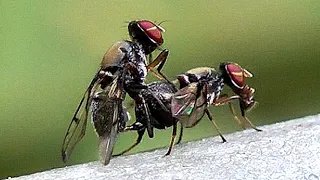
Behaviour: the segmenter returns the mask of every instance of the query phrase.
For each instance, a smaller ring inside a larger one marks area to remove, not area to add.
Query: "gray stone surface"
[[[12,179],[22,180],[67,179],[144,179],[228,179],[315,179],[319,179],[320,175],[320,115],[316,115],[284,122],[260,127],[264,131],[258,132],[251,129],[231,134],[225,136],[228,142],[223,144],[219,137],[213,137],[194,142],[185,143],[176,147],[171,155],[167,157],[163,157],[167,149],[160,149],[150,152],[140,153],[133,155],[119,157],[112,159],[108,166],[104,166],[98,162],[71,166],[47,171]]]

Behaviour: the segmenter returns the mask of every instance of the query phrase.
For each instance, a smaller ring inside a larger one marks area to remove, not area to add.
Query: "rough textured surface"
[[[186,143],[175,147],[172,155],[167,157],[163,157],[167,149],[161,149],[150,152],[146,152],[128,156],[124,156],[112,159],[108,166],[104,166],[97,162],[66,167],[20,177],[13,179],[30,179],[34,180],[53,179],[138,179],[319,179],[320,175],[320,115],[316,115],[294,120],[261,127],[264,131],[260,133],[253,130],[248,130],[227,135],[225,136],[229,142],[222,144],[219,137],[208,138],[200,141]]]

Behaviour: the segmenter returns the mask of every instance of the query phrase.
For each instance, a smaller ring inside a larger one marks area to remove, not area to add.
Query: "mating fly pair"
[[[151,116],[145,98],[141,95],[141,91],[148,88],[144,83],[148,70],[152,71],[160,78],[165,78],[160,71],[165,62],[168,55],[168,50],[163,50],[153,62],[150,54],[156,49],[159,49],[163,42],[162,33],[164,30],[159,26],[147,20],[141,20],[129,22],[128,29],[131,41],[120,41],[114,44],[105,54],[100,65],[100,67],[83,96],[69,126],[62,145],[62,158],[65,163],[70,156],[77,143],[82,139],[85,134],[88,115],[91,112],[92,121],[97,134],[99,137],[99,145],[100,157],[103,164],[108,164],[110,160],[115,142],[118,133],[126,130],[126,123],[128,119],[127,111],[122,104],[127,93],[142,109],[146,116]],[[149,137],[153,137],[153,132],[151,126],[151,122],[146,122]],[[154,72],[154,69],[158,64],[157,73]],[[147,64],[147,57],[149,54],[149,64]]]
[[[152,60],[151,53],[163,44],[162,32],[164,31],[161,27],[147,20],[129,22],[128,29],[131,41],[120,41],[114,44],[105,54],[103,58],[98,71],[89,85],[79,105],[69,126],[63,142],[62,151],[62,158],[65,163],[70,156],[77,143],[82,139],[85,134],[88,115],[91,111],[91,116],[94,127],[99,138],[99,147],[100,157],[103,164],[109,164],[117,134],[121,132],[134,130],[138,132],[138,137],[135,143],[118,155],[124,154],[140,143],[146,130],[150,138],[154,137],[153,128],[162,129],[173,126],[171,141],[169,149],[166,155],[170,154],[174,144],[178,122],[185,128],[194,127],[203,117],[206,114],[218,132],[223,141],[226,141],[214,121],[208,109],[209,106],[220,106],[228,103],[234,116],[243,127],[243,120],[259,131],[249,120],[244,113],[254,106],[254,90],[244,83],[245,77],[252,77],[252,74],[235,63],[222,63],[220,66],[220,73],[216,71],[212,68],[204,67],[192,69],[181,75],[172,83],[160,71],[164,64],[168,55],[168,50],[164,50],[159,54],[155,60]],[[129,126],[125,126],[129,118],[126,110],[122,103],[127,93],[135,101],[135,108],[136,122]],[[152,71],[159,79],[165,79],[166,81],[153,82],[147,85],[144,82],[148,71]],[[232,104],[232,100],[239,100],[241,114],[242,118],[238,118]],[[236,95],[230,96],[221,93],[224,84],[228,85]],[[180,142],[182,135],[182,127],[181,132],[178,142]],[[147,64],[147,56],[149,55],[149,64]],[[176,88],[174,82],[178,84],[179,88]],[[156,71],[153,69],[157,66]]]
[[[174,144],[177,128],[177,122],[181,124],[180,136],[178,142],[179,143],[182,137],[183,127],[188,128],[194,127],[203,117],[206,114],[213,125],[224,142],[226,141],[212,117],[208,109],[209,106],[220,106],[228,103],[232,113],[235,118],[244,129],[244,122],[249,124],[254,129],[258,131],[262,131],[256,128],[246,116],[245,112],[252,108],[255,104],[254,95],[254,89],[245,84],[245,79],[253,76],[250,72],[242,68],[236,63],[225,62],[220,64],[220,72],[217,72],[214,68],[204,67],[194,68],[179,76],[173,83],[160,81],[148,84],[148,88],[141,91],[142,96],[144,97],[149,108],[151,116],[147,117],[142,106],[136,105],[136,122],[127,128],[130,130],[136,130],[138,133],[138,137],[135,143],[127,149],[116,155],[121,155],[129,151],[140,143],[147,127],[146,123],[149,117],[153,128],[162,129],[173,126],[173,128],[170,146],[166,154],[168,156],[171,152]],[[232,103],[235,99],[239,101],[241,113],[241,119],[237,116]],[[225,84],[230,87],[235,94],[236,95],[230,96],[221,93]],[[178,90],[174,84],[180,87]]]

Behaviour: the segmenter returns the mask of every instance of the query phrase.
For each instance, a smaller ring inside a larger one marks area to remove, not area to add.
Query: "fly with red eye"
[[[165,155],[169,155],[172,151],[174,145],[177,132],[177,124],[181,124],[180,135],[177,144],[181,142],[183,134],[183,128],[191,128],[197,125],[200,120],[206,115],[209,119],[221,138],[222,142],[226,142],[226,140],[220,131],[213,118],[209,110],[209,106],[220,106],[228,103],[236,120],[240,121],[236,114],[231,102],[239,99],[241,111],[244,112],[254,104],[254,90],[244,83],[244,79],[247,77],[252,77],[252,74],[248,71],[242,68],[238,64],[229,62],[227,63],[221,63],[220,69],[223,68],[219,73],[214,68],[206,67],[202,67],[194,68],[178,76],[177,79],[171,82],[165,82],[161,81],[149,83],[147,88],[141,91],[141,95],[144,97],[145,101],[149,108],[151,116],[147,117],[142,105],[137,103],[135,107],[136,115],[136,122],[124,129],[127,131],[137,131],[138,135],[136,142],[128,148],[114,156],[118,156],[128,152],[135,147],[141,142],[147,127],[148,118],[151,120],[151,127],[158,129],[165,129],[172,126],[172,134],[169,149]],[[231,88],[236,95],[228,96],[225,94],[221,94],[225,84]],[[249,120],[243,113],[242,117],[251,124],[253,128],[260,132]]]
[[[129,118],[123,105],[122,105],[127,93],[136,103],[140,105],[146,116],[146,127],[149,137],[153,137],[153,131],[150,120],[150,112],[144,98],[141,94],[142,90],[148,88],[145,84],[146,75],[148,71],[152,71],[159,79],[167,79],[160,71],[166,61],[169,51],[165,49],[159,54],[155,60],[152,60],[151,55],[154,50],[159,49],[163,43],[162,32],[164,32],[162,28],[147,20],[141,20],[139,21],[131,21],[128,25],[128,29],[131,40],[125,40],[117,42],[107,50],[103,57],[99,68],[85,92],[78,106],[65,135],[62,146],[61,155],[64,162],[68,160],[77,143],[82,139],[85,134],[88,116],[90,113],[94,127],[99,138],[99,146],[100,158],[103,164],[107,165],[110,161],[116,137],[118,133],[124,131]],[[149,64],[147,61],[147,56],[149,56]],[[157,72],[154,72],[155,67]]]
[[[220,65],[221,72],[217,72],[214,68],[206,67],[202,67],[194,68],[178,76],[177,79],[171,82],[155,82],[148,84],[148,88],[143,90],[141,93],[144,98],[145,99],[150,111],[151,127],[158,129],[165,129],[172,126],[172,134],[169,149],[165,155],[169,155],[174,147],[177,128],[177,123],[181,124],[180,134],[177,145],[182,139],[183,128],[191,128],[196,126],[202,118],[206,115],[214,127],[224,143],[226,140],[220,131],[209,110],[209,106],[220,106],[228,103],[235,118],[242,123],[236,114],[232,104],[233,100],[239,100],[242,116],[255,130],[259,131],[243,113],[255,104],[254,97],[254,90],[244,83],[244,79],[247,77],[252,77],[252,74],[248,71],[242,68],[238,64],[227,62]],[[125,150],[114,156],[118,156],[128,152],[140,143],[147,127],[147,122],[148,120],[141,104],[136,104],[135,108],[136,112],[136,122],[125,128],[129,131],[137,131],[138,137],[135,143]],[[229,86],[234,91],[235,95],[231,96],[222,93],[225,85]]]
[[[172,151],[174,145],[177,132],[177,123],[181,124],[180,134],[177,144],[182,140],[183,127],[188,128],[194,127],[202,118],[205,115],[207,115],[221,137],[223,142],[226,142],[225,138],[223,137],[208,110],[208,99],[214,99],[219,95],[223,85],[222,80],[217,72],[212,68],[202,67],[200,68],[196,68],[189,71],[182,75],[179,75],[177,80],[180,86],[179,89],[175,86],[175,82],[165,82],[161,81],[148,84],[148,88],[144,89],[141,93],[145,100],[149,108],[151,116],[147,117],[142,105],[137,102],[135,106],[136,116],[136,122],[124,129],[128,131],[137,131],[138,137],[135,143],[120,153],[114,156],[118,156],[126,153],[135,147],[141,142],[146,129],[147,129],[147,124],[148,118],[150,118],[152,128],[161,129],[165,129],[172,126],[172,134],[169,149],[165,155],[169,155]]]
[[[236,63],[230,62],[222,62],[219,67],[220,72],[216,72],[214,68],[204,67],[194,68],[179,76],[176,82],[180,84],[180,89],[172,96],[171,107],[172,116],[178,119],[182,126],[187,128],[195,126],[202,118],[204,114],[206,114],[222,139],[222,143],[226,141],[212,117],[208,109],[208,106],[220,106],[228,103],[231,111],[234,117],[243,128],[245,127],[243,120],[247,123],[254,129],[257,131],[261,131],[251,122],[245,114],[245,112],[249,110],[254,106],[255,102],[254,96],[255,90],[247,85],[245,82],[245,78],[253,77],[253,74]],[[232,103],[235,99],[239,101],[241,115],[242,119],[238,117]],[[222,94],[224,86],[225,85],[229,86],[236,95],[229,96],[226,94]]]

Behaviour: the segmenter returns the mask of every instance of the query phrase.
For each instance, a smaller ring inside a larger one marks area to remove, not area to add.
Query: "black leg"
[[[146,122],[144,123],[146,123],[146,127],[148,134],[149,137],[152,138],[154,137],[153,126],[152,128],[151,121],[151,114],[147,104],[145,101],[145,100],[142,96],[141,98],[143,107],[145,115]],[[137,115],[137,112],[136,113]]]
[[[171,152],[173,148],[176,135],[177,128],[177,124],[176,121],[173,125],[173,129],[171,139],[170,146],[166,154],[165,155],[165,156],[170,155]]]
[[[141,141],[145,131],[145,129],[141,129],[143,130],[138,131],[138,137],[135,143],[125,150],[118,154],[114,155],[113,156],[113,157],[118,156],[120,156],[128,152],[138,145]]]
[[[180,144],[182,140],[183,134],[183,127],[181,123],[180,124],[180,132],[178,140],[176,144]]]
[[[209,119],[213,125],[214,127],[217,131],[222,140],[223,143],[227,141],[226,140],[220,131],[218,127],[212,117],[207,108],[205,111],[205,112],[207,115]]]

